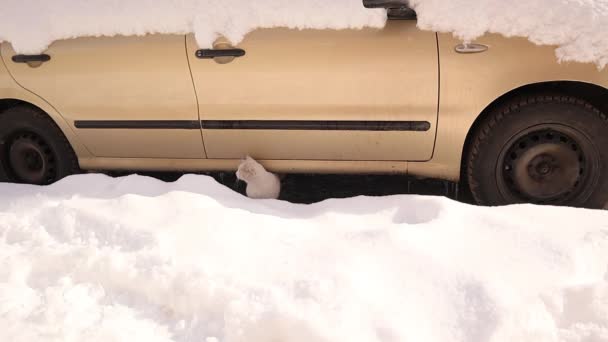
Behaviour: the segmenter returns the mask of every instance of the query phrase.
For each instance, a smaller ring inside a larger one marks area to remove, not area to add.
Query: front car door
[[[185,37],[181,35],[149,35],[144,37],[82,38],[54,42],[45,53],[51,59],[43,63],[23,63],[8,44],[2,44],[1,55],[10,72],[20,85],[41,97],[57,109],[68,122],[72,123],[76,133],[92,154],[98,157],[129,158],[205,158],[196,100],[185,50]]]
[[[315,30],[261,29],[250,33],[237,48],[235,55],[246,54],[232,60],[225,57],[213,59],[208,58],[219,51],[199,50],[192,34],[187,39],[188,55],[197,94],[207,158],[234,159],[250,155],[259,159],[274,160],[343,160],[422,161],[430,159],[433,152],[437,119],[438,93],[438,58],[436,34],[416,29],[415,21],[390,21],[384,29],[342,30]],[[221,38],[215,45],[216,50],[231,49]]]

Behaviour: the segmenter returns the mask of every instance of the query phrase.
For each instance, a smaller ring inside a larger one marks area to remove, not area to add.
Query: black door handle
[[[389,9],[400,8],[404,7],[409,8],[409,1],[407,0],[363,0],[363,3],[364,7],[369,8],[385,8]]]
[[[230,49],[201,49],[196,51],[196,57],[202,59],[212,59],[218,57],[241,57],[246,54],[245,50],[236,48],[232,48]]]
[[[25,55],[19,54],[21,55],[15,55],[12,57],[12,61],[16,63],[21,63],[40,62],[46,62],[50,60],[51,58],[50,56],[46,54],[32,55]]]

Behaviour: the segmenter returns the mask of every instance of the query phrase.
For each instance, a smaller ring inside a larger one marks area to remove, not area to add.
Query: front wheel
[[[76,156],[64,135],[52,120],[44,113],[36,109],[25,106],[17,106],[0,113],[0,182],[10,182],[43,185],[49,184],[69,175],[78,172],[78,166]]]
[[[466,171],[472,194],[478,203],[486,205],[501,205],[517,203],[528,203],[596,208],[604,208],[608,203],[608,117],[592,106],[576,98],[564,96],[535,96],[517,100],[493,112],[480,124],[473,138],[468,158]]]

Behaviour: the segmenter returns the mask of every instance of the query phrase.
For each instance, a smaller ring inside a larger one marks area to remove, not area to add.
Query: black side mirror
[[[364,7],[369,8],[383,8],[387,9],[387,15],[389,20],[417,20],[416,12],[409,7],[409,0],[363,0]]]

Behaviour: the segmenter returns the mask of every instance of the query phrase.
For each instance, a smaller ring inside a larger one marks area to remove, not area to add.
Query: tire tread
[[[477,203],[485,204],[479,193],[479,184],[474,171],[477,160],[481,150],[487,143],[488,138],[499,124],[500,125],[503,121],[519,112],[521,108],[529,105],[542,104],[566,104],[580,106],[594,113],[602,120],[608,122],[608,116],[586,101],[576,97],[564,95],[550,94],[541,94],[539,95],[530,95],[517,98],[506,103],[496,109],[485,118],[474,134],[467,158],[466,167],[466,174],[472,196]]]

